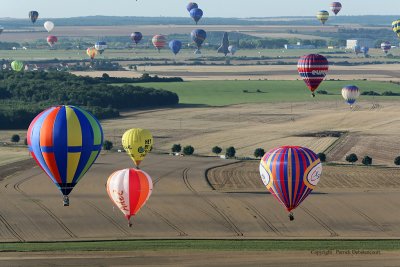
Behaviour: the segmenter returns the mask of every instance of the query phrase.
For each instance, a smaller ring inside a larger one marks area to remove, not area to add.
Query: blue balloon
[[[200,29],[196,29],[191,32],[191,36],[192,40],[196,43],[198,49],[200,49],[207,36],[206,32],[204,30]]]
[[[191,2],[187,5],[187,9],[189,13],[192,9],[197,8],[198,8],[198,4],[193,2]]]
[[[173,40],[169,42],[169,46],[173,53],[176,55],[178,54],[182,47],[182,42],[178,40]]]
[[[203,11],[201,9],[197,8],[194,8],[190,10],[190,15],[194,20],[196,23],[197,24],[200,19],[201,19],[203,15]]]

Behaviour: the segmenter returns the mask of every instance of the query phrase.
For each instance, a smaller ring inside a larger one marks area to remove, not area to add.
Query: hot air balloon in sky
[[[35,23],[39,16],[39,13],[36,11],[30,11],[29,13],[29,17],[33,24],[34,23]]]
[[[143,207],[149,198],[152,192],[153,186],[151,178],[148,174],[141,170],[131,169],[125,169],[114,172],[108,179],[107,184],[107,192],[110,198],[114,203],[118,207],[128,220],[129,227],[133,226],[130,221],[131,217],[136,215],[139,210]]]
[[[201,54],[200,49],[207,36],[206,32],[204,30],[200,29],[196,29],[191,32],[191,37],[193,41],[196,45],[197,47],[197,51],[196,49],[195,54]]]
[[[329,64],[327,59],[323,56],[318,54],[311,54],[303,56],[299,59],[298,64],[298,70],[299,74],[302,78],[312,93],[312,96],[315,97],[314,91],[318,89],[319,85],[321,84],[325,77],[327,73],[329,68]]]
[[[122,144],[124,148],[127,153],[131,158],[136,166],[138,167],[143,160],[146,156],[152,149],[153,143],[153,136],[149,130],[137,128],[133,128],[125,132],[122,138]]]
[[[47,37],[47,43],[48,43],[50,47],[52,47],[57,43],[58,39],[56,36],[52,35],[51,35]]]
[[[396,33],[399,38],[400,36],[400,20],[396,20],[392,22],[392,30]]]
[[[317,18],[324,26],[325,22],[329,19],[329,12],[324,10],[322,10],[318,12],[317,14]]]
[[[190,10],[190,15],[195,22],[197,25],[198,23],[198,22],[203,16],[203,11],[201,9],[197,8],[194,8]]]
[[[231,44],[228,48],[229,52],[233,55],[236,55],[234,54],[238,51],[237,50],[236,46],[232,45]]]
[[[54,23],[50,21],[46,21],[44,24],[44,28],[50,33],[54,28]]]
[[[262,180],[264,184],[270,192],[287,210],[289,213],[290,221],[294,219],[292,211],[302,203],[312,191],[319,181],[322,171],[322,165],[317,155],[308,148],[296,146],[283,146],[271,150],[264,155],[260,162],[259,169]]]
[[[191,2],[186,6],[188,7],[186,7],[188,12],[190,12],[192,9],[197,8],[198,8],[198,4],[193,2]]]
[[[358,87],[353,85],[348,85],[342,88],[342,95],[346,102],[348,104],[351,106],[354,104],[360,95],[360,92]]]
[[[96,41],[95,48],[101,55],[105,50],[106,48],[107,50],[107,46],[108,47],[106,42],[104,41],[98,41],[97,43]]]
[[[169,42],[169,47],[174,54],[177,55],[181,49],[182,47],[182,42],[178,40],[173,40]]]
[[[132,36],[130,36],[132,41],[136,43],[134,44],[137,44],[141,41],[143,37],[141,32],[135,32],[130,35]]]
[[[86,51],[87,55],[93,60],[96,56],[98,52],[95,48],[96,47],[89,47]]]
[[[226,32],[224,32],[220,47],[218,48],[217,53],[221,53],[225,55],[225,56],[230,52],[229,49],[229,40],[228,33]]]
[[[166,37],[163,35],[156,35],[152,38],[152,42],[154,46],[155,47],[156,47],[159,52],[160,52],[160,51],[164,46],[165,48],[166,41]]]
[[[386,55],[390,50],[391,48],[391,46],[390,42],[386,42],[388,41],[381,43],[381,46],[382,52],[383,50]]]
[[[12,71],[13,70],[18,72],[22,71],[23,67],[24,67],[24,63],[21,61],[20,61],[16,60],[18,61],[13,61],[11,64]]]
[[[103,133],[101,125],[93,115],[82,109],[74,106],[64,105],[50,108],[40,113],[30,124],[27,134],[27,140],[30,152],[37,163],[63,194],[64,206],[69,206],[69,194],[95,161],[100,153],[103,141]]]
[[[331,4],[331,8],[332,12],[336,15],[339,13],[342,8],[342,4],[339,2],[332,2]]]

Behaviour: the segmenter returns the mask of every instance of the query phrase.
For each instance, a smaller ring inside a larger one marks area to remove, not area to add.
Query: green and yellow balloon
[[[399,38],[400,38],[400,18],[399,20],[393,21],[392,24],[392,30],[396,33]]]
[[[316,16],[319,21],[324,25],[327,20],[329,19],[329,12],[324,10],[322,10],[318,12]]]
[[[24,66],[24,63],[21,61],[13,61],[11,64],[12,71],[13,70],[19,72],[23,70]]]

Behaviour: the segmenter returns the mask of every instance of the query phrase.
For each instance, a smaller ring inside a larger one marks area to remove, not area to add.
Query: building
[[[313,45],[303,45],[299,42],[298,41],[296,45],[286,44],[285,43],[284,48],[288,50],[289,49],[313,49],[317,48]]]
[[[355,46],[364,47],[374,47],[375,45],[375,41],[371,39],[361,38],[359,39],[355,39],[347,40],[346,45],[346,49],[354,49]]]

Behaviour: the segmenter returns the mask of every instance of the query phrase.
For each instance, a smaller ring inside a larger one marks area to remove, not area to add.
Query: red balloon
[[[327,59],[323,56],[318,54],[310,54],[304,56],[299,59],[298,64],[298,71],[300,75],[314,96],[314,92],[319,86],[324,79],[327,73],[329,68],[329,64]]]

